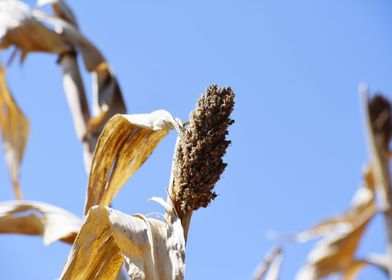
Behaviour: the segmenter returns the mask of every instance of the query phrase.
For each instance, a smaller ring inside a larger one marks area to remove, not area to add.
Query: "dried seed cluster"
[[[229,118],[234,106],[234,92],[229,88],[219,88],[215,85],[208,87],[205,95],[202,95],[197,104],[195,109],[190,115],[190,120],[189,127],[180,132],[180,138],[177,146],[173,170],[172,193],[172,198],[178,211],[185,212],[196,210],[201,207],[205,207],[217,196],[213,189],[227,165],[222,159],[230,142],[226,137],[228,133],[228,128],[234,121]]]
[[[377,93],[374,97],[369,100],[369,114],[372,128],[375,134],[382,134],[383,140],[385,146],[387,148],[392,135],[392,114],[391,116],[392,111],[391,104],[388,99],[383,96]]]

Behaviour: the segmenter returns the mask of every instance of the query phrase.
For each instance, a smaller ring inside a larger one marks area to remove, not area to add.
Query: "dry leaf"
[[[63,0],[39,0],[37,4],[38,8],[51,3],[56,16],[50,16],[37,9],[30,11],[28,6],[21,1],[13,0],[1,0],[0,5],[0,48],[7,48],[12,44],[22,51],[22,60],[28,52],[39,51],[60,54],[60,60],[64,75],[64,85],[79,139],[83,142],[85,165],[87,171],[91,166],[91,159],[97,139],[107,121],[116,114],[126,113],[126,108],[119,84],[112,69],[98,48],[80,32],[73,12]],[[77,63],[75,51],[81,54],[87,70],[93,74],[93,98],[94,117],[90,120],[90,112],[87,105],[87,100],[83,84]]]
[[[80,138],[80,132],[83,132],[82,140],[85,145],[85,163],[86,169],[90,169],[91,156],[98,138],[106,122],[114,115],[126,113],[126,107],[119,84],[113,70],[97,47],[79,31],[74,17],[71,19],[64,14],[72,14],[71,9],[66,5],[64,1],[54,0],[49,0],[55,11],[57,17],[50,16],[40,11],[33,11],[34,17],[43,22],[52,26],[57,33],[82,56],[85,65],[87,70],[92,73],[93,91],[93,118],[85,120],[85,114],[87,106],[84,106],[85,95],[79,72],[75,65],[75,70],[68,76],[76,78],[71,80],[73,87],[65,87],[67,94],[73,100],[80,100],[81,104],[75,104],[70,102],[70,106],[73,113],[74,120]],[[65,56],[60,60],[65,74],[63,60],[69,59]],[[44,0],[43,5],[48,1]],[[73,54],[67,54],[68,57]]]
[[[141,279],[162,280],[183,279],[184,271],[185,245],[181,223],[174,213],[164,222],[156,219],[147,218],[142,215],[136,215],[130,216],[109,208],[101,206],[96,206],[91,208],[85,219],[83,226],[73,246],[67,262],[63,271],[61,279],[115,279],[124,261],[131,279]]]
[[[308,230],[296,235],[294,239],[298,241],[305,241],[320,236],[324,237],[318,242],[309,255],[306,265],[302,268],[297,276],[297,280],[316,279],[335,273],[341,273],[346,274],[348,278],[361,267],[354,265],[358,263],[354,258],[356,249],[369,222],[376,212],[374,170],[370,166],[364,170],[364,186],[360,187],[355,194],[350,208],[345,214],[325,221]]]
[[[22,60],[28,52],[37,51],[61,54],[68,52],[71,50],[70,46],[57,34],[38,21],[31,13],[28,6],[24,2],[13,0],[0,0],[0,49],[5,49],[12,45],[14,45],[22,51]]]
[[[278,280],[279,278],[280,271],[283,258],[283,251],[281,247],[276,247],[267,254],[263,261],[258,267],[252,277],[253,280],[261,280],[265,278],[267,280]]]
[[[48,4],[50,4],[55,12],[56,16],[67,22],[71,24],[76,28],[78,29],[78,26],[76,18],[73,12],[63,0],[38,0],[36,4],[36,8],[40,8]]]
[[[116,194],[133,174],[143,163],[147,159],[158,144],[168,133],[169,129],[174,129],[179,130],[180,122],[174,118],[171,114],[163,110],[159,110],[148,114],[122,115],[118,115],[112,118],[106,125],[98,141],[94,155],[89,179],[85,209],[85,214],[93,205],[100,205],[109,206]]]
[[[299,242],[305,242],[311,239],[328,234],[332,232],[347,232],[351,230],[360,216],[370,208],[374,208],[375,188],[374,173],[372,167],[366,167],[363,172],[364,181],[365,185],[359,188],[354,195],[350,208],[342,215],[327,219],[307,230],[299,233],[293,236],[283,237],[283,239]]]
[[[6,233],[34,235],[41,235],[43,238],[44,244],[48,245],[55,241],[60,240],[67,243],[72,244],[82,225],[82,221],[77,217],[65,210],[49,204],[31,201],[9,201],[7,202],[0,203],[0,233]]]
[[[21,199],[22,197],[19,180],[20,174],[20,166],[28,139],[30,127],[27,119],[14,100],[6,84],[5,73],[1,65],[0,66],[0,122],[2,138],[6,162],[8,167],[14,190],[17,199]]]
[[[364,212],[362,216],[358,217],[357,222],[351,230],[343,232],[334,231],[325,236],[321,241],[319,241],[309,255],[306,265],[298,272],[296,279],[301,280],[312,280],[317,279],[336,273],[344,273],[351,268],[351,267],[356,261],[354,257],[355,252],[365,230],[369,222],[375,213],[375,208],[370,208]]]

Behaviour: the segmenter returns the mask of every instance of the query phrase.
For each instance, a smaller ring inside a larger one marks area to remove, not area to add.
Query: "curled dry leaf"
[[[5,72],[0,64],[0,122],[2,138],[6,162],[8,167],[14,190],[17,199],[21,199],[22,197],[19,180],[20,174],[20,166],[28,139],[30,128],[28,120],[18,106],[11,94],[6,83]]]
[[[142,215],[136,215],[130,216],[109,208],[101,206],[93,206],[85,218],[83,226],[74,244],[60,279],[115,279],[124,261],[131,279],[140,279],[162,280],[183,279],[184,273],[185,243],[181,223],[172,211],[167,220],[163,221],[147,218]]]
[[[161,140],[167,135],[169,130],[174,129],[179,130],[180,122],[174,118],[171,114],[163,110],[159,110],[148,114],[122,115],[118,115],[114,117],[106,124],[102,133],[98,140],[97,146],[94,155],[89,179],[85,209],[85,214],[93,205],[98,205],[109,206],[115,196],[125,183],[150,155]]]
[[[48,245],[55,241],[60,240],[67,243],[72,244],[82,225],[82,221],[77,217],[65,210],[55,206],[41,202],[27,201],[10,201],[6,202],[0,203],[0,233],[6,233],[34,235],[39,235],[43,237],[44,244]]]
[[[0,49],[5,49],[12,45],[13,45],[22,51],[22,60],[28,52],[36,51],[54,53],[60,54],[68,52],[71,50],[70,46],[56,33],[49,29],[32,15],[31,12],[26,4],[20,1],[12,0],[2,0],[0,3]]]

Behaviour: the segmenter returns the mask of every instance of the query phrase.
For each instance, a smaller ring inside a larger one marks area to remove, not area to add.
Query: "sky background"
[[[116,71],[130,113],[143,113],[163,108],[186,121],[200,94],[208,85],[231,86],[236,93],[236,105],[233,116],[236,122],[230,129],[231,144],[225,159],[229,166],[216,187],[219,197],[206,209],[202,209],[193,214],[186,254],[186,279],[249,279],[255,268],[275,242],[266,237],[271,229],[285,234],[300,231],[327,217],[344,211],[361,181],[361,169],[368,159],[361,108],[357,88],[361,81],[368,82],[372,91],[382,91],[392,98],[392,1],[380,0],[279,1],[275,0],[261,1],[200,0],[196,1],[153,0],[69,1],[76,14],[83,32],[100,48]],[[87,178],[84,171],[81,146],[76,137],[62,86],[61,71],[56,64],[56,57],[43,54],[31,54],[22,66],[15,62],[9,71],[8,82],[19,104],[31,121],[31,134],[22,168],[22,187],[25,199],[51,203],[82,216]],[[1,235],[0,240],[0,274],[2,279],[54,279],[59,277],[70,249],[69,245],[58,242],[45,248],[40,237]],[[114,208],[129,214],[136,213],[163,212],[162,207],[146,200],[153,196],[165,197],[176,134],[172,132],[119,193],[113,204]],[[281,279],[292,279],[315,242],[304,244],[286,244]],[[378,217],[371,223],[358,253],[384,252],[385,240],[382,217]],[[0,160],[0,201],[14,199],[4,162]],[[386,279],[376,269],[366,268],[358,279]],[[85,75],[87,86],[91,89],[89,76]],[[0,55],[5,60],[9,53]]]

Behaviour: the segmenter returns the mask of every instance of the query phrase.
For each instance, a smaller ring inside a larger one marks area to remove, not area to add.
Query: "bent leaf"
[[[19,180],[20,174],[20,166],[28,139],[30,128],[28,120],[18,106],[7,87],[4,70],[0,64],[0,122],[2,138],[6,162],[9,172],[16,198],[21,200],[22,196]]]
[[[96,206],[91,208],[86,217],[82,228],[73,246],[62,274],[61,279],[115,279],[124,261],[131,279],[141,279],[162,280],[183,279],[184,271],[185,244],[182,227],[178,218],[172,213],[165,222],[138,215],[129,216],[113,209],[101,206]]]
[[[40,235],[42,236],[45,245],[49,245],[55,241],[60,240],[67,243],[72,244],[82,225],[82,221],[77,217],[65,210],[55,206],[41,202],[27,201],[9,201],[7,202],[0,203],[0,233],[15,234]]]
[[[80,113],[83,104],[70,105],[75,122],[80,124],[78,130],[83,130],[83,141],[85,145],[85,165],[89,171],[91,164],[91,156],[98,138],[106,122],[112,117],[117,114],[123,114],[127,111],[119,83],[113,70],[100,51],[88,38],[81,33],[77,26],[77,22],[71,10],[63,0],[42,0],[40,6],[51,3],[57,17],[50,16],[40,11],[36,10],[32,12],[33,16],[38,20],[53,27],[54,29],[76,52],[80,54],[87,70],[92,73],[93,117],[86,122],[84,119],[83,110]],[[80,76],[77,68],[72,74],[74,84],[76,91],[69,87],[65,87],[68,96],[78,96],[82,103],[85,98]]]
[[[118,192],[126,182],[150,155],[162,139],[167,135],[169,130],[174,129],[179,130],[179,122],[169,113],[163,110],[159,110],[148,114],[122,115],[116,115],[106,124],[102,133],[98,140],[97,146],[93,158],[92,165],[89,179],[85,209],[85,214],[93,205],[99,205],[108,206]]]
[[[36,18],[46,23],[53,25],[56,32],[64,38],[64,40],[81,54],[86,68],[90,72],[92,72],[93,88],[93,106],[95,118],[93,121],[96,125],[99,121],[98,127],[91,133],[100,133],[104,125],[113,115],[126,112],[126,107],[124,102],[119,84],[113,70],[97,47],[73,25],[59,18],[49,16],[39,11],[32,12]],[[66,5],[63,1],[62,5]]]
[[[12,0],[2,0],[0,3],[0,49],[8,48],[9,46],[14,45],[23,52],[22,59],[29,52],[37,51],[62,54],[70,51],[71,49],[60,36],[40,22],[34,17],[26,4],[20,1]]]
[[[45,5],[50,4],[55,12],[56,16],[78,28],[78,26],[76,18],[73,12],[63,0],[38,0],[36,4],[36,8],[40,8]]]

